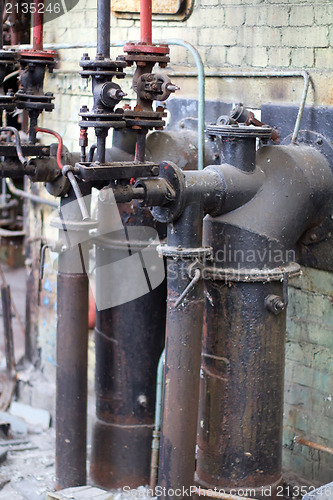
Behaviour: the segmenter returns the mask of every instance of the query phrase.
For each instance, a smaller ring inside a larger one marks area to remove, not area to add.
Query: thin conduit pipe
[[[26,157],[24,157],[21,144],[21,140],[17,129],[13,127],[5,126],[7,127],[0,127],[0,132],[10,132],[14,134],[15,140],[16,149],[18,158],[24,167],[26,167],[28,163],[28,161]]]
[[[306,100],[310,82],[310,78],[309,73],[305,70],[300,71],[267,71],[253,72],[249,71],[229,72],[211,72],[206,74],[207,77],[229,78],[276,78],[295,77],[297,78],[302,77],[304,82],[303,91],[300,105],[292,137],[292,143],[296,143]]]
[[[333,455],[333,449],[329,447],[316,443],[307,439],[303,437],[297,436],[295,436],[294,441],[299,444],[302,445],[306,446],[310,448],[325,452]]]
[[[48,200],[37,195],[32,194],[20,189],[16,188],[16,187],[13,182],[10,178],[6,178],[6,183],[9,190],[12,194],[17,196],[20,197],[28,199],[39,204],[43,204],[56,208],[58,207],[58,203],[51,200]]]
[[[150,479],[150,489],[154,491],[157,483],[158,467],[160,440],[161,420],[162,404],[163,381],[165,362],[165,349],[163,349],[162,353],[159,360],[157,372],[156,391],[155,414],[155,419],[153,435],[152,446],[151,458]]]
[[[203,62],[197,49],[189,43],[180,39],[167,39],[159,42],[170,45],[182,46],[192,54],[198,71],[192,75],[198,78],[198,155],[198,170],[202,170],[204,167],[205,131],[205,74]],[[79,44],[44,44],[44,49],[63,50],[68,49],[91,48],[95,48],[97,43],[81,43]],[[110,47],[123,47],[128,41],[117,41],[115,42],[111,42]],[[21,48],[27,49],[32,47],[30,45],[22,45]],[[178,74],[174,72],[174,76],[178,76]]]

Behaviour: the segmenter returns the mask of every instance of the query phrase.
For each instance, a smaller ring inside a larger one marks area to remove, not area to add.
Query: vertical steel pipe
[[[0,5],[0,18],[1,22],[0,31],[0,50],[4,49],[3,48],[3,2],[1,2]]]
[[[149,131],[145,128],[140,130],[137,133],[137,138],[135,154],[135,161],[138,163],[144,163],[145,161],[146,147],[146,139],[147,131]]]
[[[140,0],[140,30],[141,42],[148,45],[152,45],[152,0]]]
[[[82,220],[80,209],[75,202],[75,196],[72,190],[68,198],[61,198],[61,222],[66,228],[66,221],[70,220],[72,230],[64,230],[60,232],[65,244],[70,244],[70,248],[63,252],[59,257],[59,266],[57,284],[57,299],[58,321],[57,327],[56,416],[56,483],[57,489],[72,487],[86,484],[87,383],[88,316],[88,279],[85,268],[85,264],[88,260],[88,245],[79,243],[82,238],[82,231],[79,226]],[[66,211],[67,202],[70,208]],[[79,244],[75,245],[76,240]]]
[[[10,377],[14,375],[15,371],[14,341],[13,335],[12,322],[11,297],[10,289],[9,285],[3,285],[1,288],[1,292],[2,310],[4,330],[5,346],[6,367],[8,376]]]
[[[39,1],[40,0],[35,0],[33,4],[35,10],[34,10],[32,22],[33,22],[33,50],[42,51],[43,49],[43,14],[44,10],[40,7],[44,5],[43,0]]]
[[[200,368],[202,327],[204,299],[203,294],[203,283],[201,279],[191,290],[181,305],[175,307],[176,302],[191,280],[188,274],[188,268],[192,258],[184,258],[176,255],[167,259],[168,280],[167,317],[164,378],[162,412],[160,456],[159,467],[158,485],[162,490],[162,498],[172,498],[173,494],[171,490],[180,489],[180,498],[185,498],[189,496],[189,488],[194,484],[195,458]],[[169,226],[168,235],[168,246],[175,248],[181,247],[186,252],[187,248],[197,248],[202,246],[202,221],[203,211],[200,203],[196,201],[188,205],[180,218]]]
[[[110,0],[97,0],[97,53],[100,54],[106,58],[110,58],[110,35],[111,15],[111,11]]]

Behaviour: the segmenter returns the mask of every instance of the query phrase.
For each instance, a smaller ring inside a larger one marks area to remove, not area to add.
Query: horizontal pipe
[[[18,189],[10,178],[6,178],[6,183],[8,188],[11,193],[19,197],[25,198],[30,200],[36,203],[43,204],[56,208],[58,207],[58,203],[51,200],[48,200],[37,195],[32,194],[27,192],[23,190]]]
[[[306,100],[309,87],[310,79],[308,72],[304,70],[299,71],[263,71],[257,72],[253,71],[221,72],[212,72],[205,75],[210,77],[229,78],[269,78],[302,77],[304,81],[303,91],[300,105],[292,137],[292,143],[296,143]]]
[[[202,170],[204,167],[204,159],[205,137],[204,131],[205,127],[205,77],[203,61],[197,49],[192,44],[180,39],[169,39],[158,42],[170,45],[182,46],[192,54],[197,67],[197,73],[192,75],[198,78],[198,170]],[[44,44],[44,49],[62,50],[69,49],[90,48],[94,48],[98,45],[92,41],[88,43],[68,44]],[[116,41],[110,43],[110,47],[123,47],[128,41]],[[20,45],[21,50],[31,48],[31,45]],[[19,46],[15,46],[14,48],[19,48]]]
[[[191,52],[195,60],[198,72],[175,72],[169,73],[170,76],[185,77],[193,77],[199,79],[198,84],[199,89],[198,102],[198,170],[202,169],[204,162],[204,119],[205,113],[204,106],[205,94],[204,81],[205,77],[210,78],[286,78],[303,78],[304,82],[302,97],[292,137],[292,143],[296,142],[307,96],[310,80],[308,72],[304,70],[298,71],[263,71],[257,72],[253,71],[223,72],[208,72],[205,74],[201,57],[196,48],[187,42],[175,38],[170,40],[163,40],[163,43],[182,46]],[[97,43],[90,43],[68,44],[45,44],[43,48],[57,50],[80,48],[95,48]],[[117,41],[110,44],[111,47],[120,47],[125,45],[127,41]],[[20,49],[29,49],[32,45],[21,45]],[[17,49],[20,46],[12,46]]]
[[[333,448],[328,447],[309,440],[303,437],[299,436],[295,436],[294,441],[299,444],[302,445],[315,449],[319,451],[322,451],[333,455]]]

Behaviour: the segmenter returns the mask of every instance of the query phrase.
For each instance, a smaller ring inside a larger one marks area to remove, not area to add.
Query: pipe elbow
[[[244,205],[254,197],[260,189],[264,182],[265,178],[264,172],[258,167],[257,167],[251,172],[243,171],[238,168],[228,164],[224,164],[216,166],[214,165],[205,168],[205,170],[209,172],[213,172],[218,179],[219,190],[222,195],[218,198],[216,197],[215,206],[210,210],[206,212],[213,216],[221,215],[232,211]]]

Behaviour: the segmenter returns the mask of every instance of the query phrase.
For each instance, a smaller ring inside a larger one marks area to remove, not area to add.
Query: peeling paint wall
[[[331,84],[333,63],[333,32],[332,28],[333,6],[331,0],[224,0],[196,0],[191,17],[185,22],[153,21],[153,38],[157,40],[174,38],[185,39],[198,48],[207,72],[246,69],[259,70],[267,69],[286,70],[299,70],[306,67],[310,72],[312,81],[307,100],[308,104],[333,105],[333,88]],[[53,78],[49,79],[47,87],[56,94],[56,111],[51,114],[45,113],[44,125],[51,126],[57,123],[59,131],[66,136],[66,144],[70,149],[77,146],[78,136],[77,115],[81,104],[92,104],[88,97],[89,89],[79,76],[79,61],[84,49],[60,50],[61,63]],[[217,78],[208,77],[206,81],[206,98],[242,101],[249,105],[259,107],[262,102],[299,102],[302,94],[302,80],[297,78],[285,79],[263,79],[249,80]],[[47,23],[45,27],[45,42],[62,43],[96,42],[96,0],[80,0],[75,8],[61,17]],[[139,21],[119,19],[112,15],[111,41],[139,39]],[[171,69],[195,71],[193,56],[182,47],[171,47]],[[181,89],[178,97],[197,97],[197,79],[193,78],[174,78]],[[122,52],[121,48],[111,50],[113,57]],[[130,78],[124,84],[125,91],[130,91]],[[94,56],[96,49],[87,49],[89,55]]]
[[[284,466],[289,476],[295,474],[301,476],[307,482],[318,484],[325,484],[333,480],[333,456],[326,453],[311,449],[292,442],[295,435],[304,436],[310,440],[333,448],[333,274],[308,268],[303,268],[302,277],[293,281],[289,294],[286,358],[284,424],[285,422],[284,443]]]

